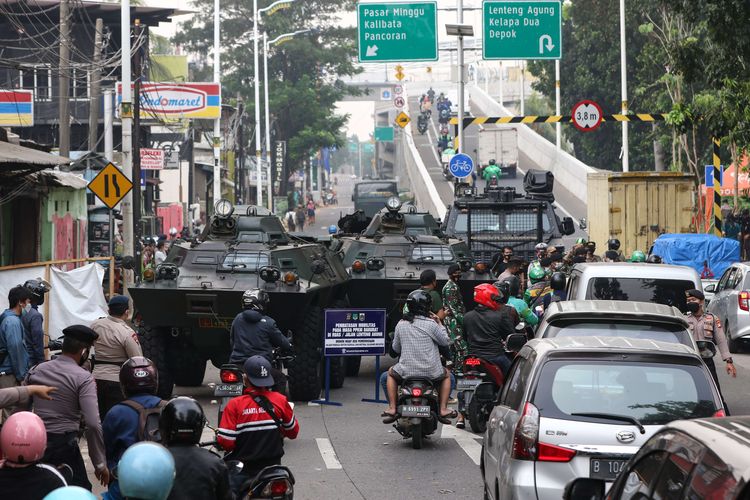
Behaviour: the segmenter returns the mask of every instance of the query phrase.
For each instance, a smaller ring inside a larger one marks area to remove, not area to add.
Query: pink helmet
[[[45,452],[47,441],[46,428],[40,417],[33,413],[24,411],[13,414],[4,423],[0,432],[0,447],[5,458],[10,462],[18,464],[28,464],[40,461]]]

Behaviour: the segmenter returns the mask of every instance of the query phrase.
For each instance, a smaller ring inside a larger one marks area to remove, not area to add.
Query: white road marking
[[[481,452],[481,445],[474,439],[478,436],[467,431],[459,429],[451,425],[442,425],[441,437],[445,439],[454,439],[457,443],[477,466],[480,464]]]
[[[327,469],[342,469],[342,466],[337,457],[335,452],[329,439],[325,438],[316,438],[316,442],[323,460],[325,464]]]

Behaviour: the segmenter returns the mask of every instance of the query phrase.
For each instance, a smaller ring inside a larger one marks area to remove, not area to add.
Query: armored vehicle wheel
[[[294,335],[294,347],[295,359],[290,362],[288,369],[288,380],[291,399],[297,401],[308,401],[317,398],[320,394],[321,382],[319,369],[321,357],[320,345],[321,339],[321,322],[322,312],[320,307],[312,306],[307,310],[300,328],[300,333]]]
[[[344,358],[346,376],[353,377],[358,376],[361,364],[361,356],[348,356]]]
[[[338,389],[343,387],[346,373],[345,372],[345,365],[344,363],[345,357],[338,356],[340,357],[331,357],[330,362],[330,386],[334,389]],[[324,387],[325,382],[325,361],[321,365],[321,379]]]
[[[154,328],[147,326],[139,327],[138,335],[144,356],[148,358],[156,364],[158,372],[159,380],[157,395],[163,399],[169,399],[172,394],[174,383],[172,375],[167,362],[166,351],[167,333],[165,329]]]
[[[176,343],[168,347],[168,365],[173,377],[175,384],[181,386],[196,387],[201,386],[204,377],[206,366],[206,360],[197,353],[195,349],[191,344]]]

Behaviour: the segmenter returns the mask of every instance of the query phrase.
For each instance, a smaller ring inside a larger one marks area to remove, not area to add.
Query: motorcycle
[[[450,181],[452,181],[454,177],[449,168],[449,164],[443,162],[442,167],[442,174],[445,180]]]
[[[284,466],[278,465],[273,465],[267,467],[260,471],[256,477],[249,480],[241,487],[242,495],[240,498],[244,500],[292,500],[293,498],[295,479],[290,469]],[[227,465],[241,468],[242,462],[234,463]]]
[[[462,372],[457,375],[456,387],[459,403],[458,411],[469,421],[470,429],[476,433],[484,433],[488,419],[505,381],[505,377],[500,367],[482,358],[470,355],[465,358]],[[506,354],[511,360],[525,343],[527,339],[526,334],[519,333],[508,336],[505,345]],[[518,326],[524,329],[523,323]]]
[[[397,412],[398,420],[393,424],[395,429],[405,438],[412,438],[412,449],[421,449],[424,437],[433,434],[437,428],[439,407],[437,388],[434,387],[430,379],[419,377],[410,377],[405,379],[399,388],[399,394],[397,402]]]
[[[420,134],[423,135],[427,132],[428,124],[427,118],[426,118],[423,113],[418,119],[418,123],[417,127]]]

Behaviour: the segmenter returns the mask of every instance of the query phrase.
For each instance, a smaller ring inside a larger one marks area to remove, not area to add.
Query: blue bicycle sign
[[[449,170],[452,175],[458,178],[464,178],[470,176],[474,169],[474,164],[472,158],[465,154],[456,154],[451,159],[449,163]]]

